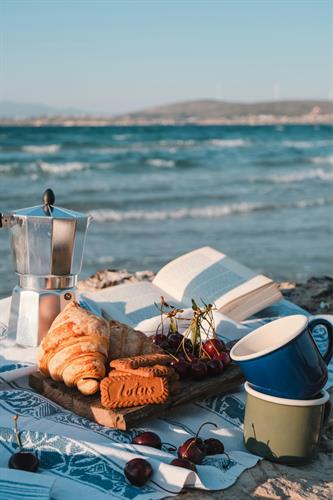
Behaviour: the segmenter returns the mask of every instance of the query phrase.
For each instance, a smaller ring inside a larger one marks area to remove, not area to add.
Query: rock
[[[120,270],[110,269],[106,269],[97,272],[85,280],[79,281],[78,288],[80,292],[87,291],[95,291],[103,289],[109,287],[129,282],[148,281],[152,281],[155,275],[152,271],[147,270],[131,273],[124,269]]]
[[[314,314],[328,314],[333,313],[333,278],[328,276],[316,278],[316,277],[311,278],[304,283],[298,283],[286,282],[280,283],[280,289],[285,297],[305,309]]]

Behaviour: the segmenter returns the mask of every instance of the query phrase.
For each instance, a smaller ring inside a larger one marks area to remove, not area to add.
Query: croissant
[[[69,387],[77,387],[80,392],[86,395],[94,394],[99,388],[99,382],[105,375],[105,367],[108,359],[110,332],[109,323],[102,318],[98,317],[84,309],[74,302],[70,302],[54,320],[47,334],[43,339],[37,351],[37,362],[41,373],[57,381],[62,381]]]

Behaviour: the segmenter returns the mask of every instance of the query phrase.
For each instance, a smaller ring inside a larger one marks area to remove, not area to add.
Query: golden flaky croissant
[[[109,322],[87,311],[74,302],[70,302],[53,322],[47,334],[43,339],[37,351],[37,360],[40,372],[56,381],[62,381],[69,387],[76,386],[80,392],[86,395],[94,394],[99,388],[99,382],[105,375],[105,369],[108,358],[110,331]]]

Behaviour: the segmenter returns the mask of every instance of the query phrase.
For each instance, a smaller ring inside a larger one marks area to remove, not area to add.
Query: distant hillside
[[[251,115],[262,115],[285,116],[291,117],[304,115],[312,112],[314,108],[318,107],[320,113],[325,115],[333,113],[333,101],[315,100],[305,100],[299,101],[295,100],[272,102],[246,103],[239,103],[214,100],[198,100],[194,101],[183,102],[160,106],[133,113],[128,113],[117,118],[135,119],[133,120],[144,119],[160,120],[170,119],[178,121],[193,119],[193,120],[229,118],[245,117]]]
[[[73,108],[56,108],[38,103],[25,103],[13,101],[0,101],[0,118],[9,118],[14,119],[31,118],[43,116],[75,115],[79,116],[85,114],[81,111],[77,109]]]
[[[297,124],[333,123],[333,101],[315,100],[294,100],[274,102],[243,103],[228,102],[208,99],[175,103],[123,114],[117,116],[109,114],[107,112],[96,114],[85,112],[72,108],[59,109],[40,104],[21,103],[6,101],[0,101],[0,125],[61,126],[97,126],[120,125],[151,125],[158,124],[165,125],[180,124],[223,125],[234,124],[253,125],[299,123]]]

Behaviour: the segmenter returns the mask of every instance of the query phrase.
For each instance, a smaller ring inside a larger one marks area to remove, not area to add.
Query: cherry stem
[[[206,425],[212,425],[216,428],[218,427],[215,423],[211,422],[204,422],[199,428],[195,436],[195,439],[197,439],[202,428]]]
[[[171,452],[172,451],[176,451],[177,449],[178,448],[174,445],[170,443],[164,442],[162,442],[161,445],[162,446],[168,445],[170,447],[166,449],[168,450],[167,451]]]
[[[17,422],[19,417],[20,416],[17,415],[13,416],[14,424],[14,430],[17,443],[20,449],[22,448],[22,444],[20,438]]]
[[[224,452],[224,456],[225,454],[228,459],[228,462],[224,465],[223,466],[224,469],[227,469],[231,461],[230,456],[229,457],[228,453]]]
[[[158,487],[163,490],[169,493],[176,494],[180,492],[178,490],[177,492],[169,490],[160,485],[151,479],[150,478],[150,482],[151,482]]]

